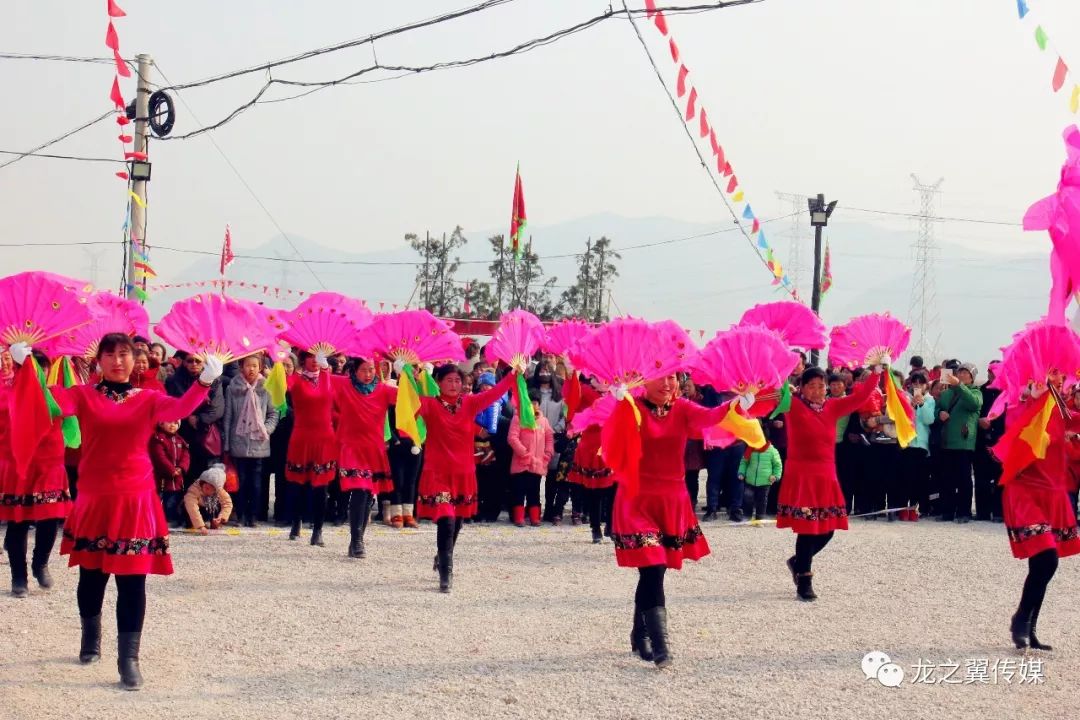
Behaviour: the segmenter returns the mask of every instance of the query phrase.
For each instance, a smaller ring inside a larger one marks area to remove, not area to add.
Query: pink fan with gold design
[[[756,305],[744,313],[738,324],[743,326],[750,325],[760,325],[779,334],[789,348],[812,349],[823,349],[828,341],[828,335],[825,325],[811,309],[801,303],[793,301],[780,301]]]
[[[710,385],[718,391],[729,391],[742,395],[759,393],[763,390],[779,388],[797,365],[798,359],[779,334],[760,325],[739,325],[718,333],[705,347],[695,363],[693,375],[695,382]]]
[[[214,356],[226,363],[260,352],[273,345],[278,335],[288,329],[287,322],[277,313],[253,303],[215,294],[201,294],[176,302],[154,329],[161,338],[177,348],[199,356]]]
[[[556,355],[567,356],[580,340],[589,334],[591,327],[587,322],[571,319],[561,321],[548,327],[542,345],[542,350]]]
[[[142,306],[137,303],[106,292],[100,292],[91,296],[87,305],[91,311],[92,318],[90,322],[61,335],[39,347],[50,357],[66,356],[91,360],[96,358],[100,341],[106,334],[119,333],[130,336],[138,335],[149,336],[148,317]]]
[[[358,354],[357,338],[361,330],[373,322],[373,314],[360,301],[332,292],[320,292],[311,295],[292,311],[284,314],[289,327],[281,336],[289,344],[314,353],[322,353],[329,356],[340,352]]]
[[[122,323],[124,327],[111,332],[121,332],[133,336],[137,335],[146,337],[150,334],[148,313],[142,305],[135,301],[124,298],[109,292],[102,291],[94,294],[87,303],[93,314],[114,318],[118,323]]]
[[[449,325],[425,310],[408,310],[391,313],[376,315],[372,323],[362,330],[356,342],[363,356],[379,354],[393,361],[400,360],[414,366],[421,363],[457,362],[465,359],[459,335],[452,331]]]
[[[499,325],[491,339],[485,347],[485,357],[501,360],[517,370],[525,370],[530,360],[544,341],[544,326],[536,316],[524,310],[518,309],[502,315]]]
[[[25,272],[0,279],[0,345],[7,346],[21,342],[34,346],[59,336],[89,322],[92,316],[85,302],[80,302],[78,295],[64,283],[45,273]]]
[[[666,376],[686,367],[691,345],[688,338],[682,341],[672,327],[651,324],[643,320],[628,318],[617,318],[593,331],[580,341],[574,354],[576,366],[584,372],[611,386],[625,385],[630,388],[639,386],[650,380]]]
[[[886,360],[897,360],[906,349],[910,340],[910,329],[901,322],[887,314],[869,314],[855,317],[846,324],[834,327],[830,334],[829,358],[831,362],[851,368],[881,364]]]

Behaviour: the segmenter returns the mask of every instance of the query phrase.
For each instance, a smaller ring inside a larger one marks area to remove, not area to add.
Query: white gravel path
[[[950,685],[911,684],[917,660],[960,663],[956,679],[964,679],[966,660],[1019,661],[1006,632],[1027,564],[1010,558],[1002,525],[854,522],[852,531],[840,533],[815,564],[818,603],[798,603],[783,561],[791,552],[793,536],[776,528],[704,524],[714,554],[668,575],[667,594],[676,666],[664,672],[629,656],[628,636],[635,572],[615,567],[611,542],[593,547],[587,528],[465,527],[457,549],[454,593],[440,596],[432,566],[434,530],[396,531],[372,525],[365,561],[346,558],[347,530],[331,529],[325,549],[287,540],[284,532],[263,528],[234,535],[174,536],[175,576],[151,579],[141,664],[147,685],[141,693],[125,693],[116,686],[113,586],[106,599],[103,662],[86,668],[77,663],[79,628],[74,595],[77,573],[54,560],[55,589],[20,600],[0,595],[0,718],[248,719],[365,716],[424,718],[707,718],[727,713],[739,718],[1062,718],[1074,712],[1080,637],[1075,600],[1080,592],[1076,558],[1064,560],[1051,586],[1040,623],[1042,637],[1057,647],[1041,664],[1045,682]],[[909,676],[900,688],[887,688],[861,674],[860,659],[870,650],[885,651]]]

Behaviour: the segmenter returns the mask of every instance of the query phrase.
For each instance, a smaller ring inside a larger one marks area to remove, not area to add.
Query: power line
[[[0,169],[7,167],[25,158],[38,152],[98,123],[112,115],[114,111],[111,109],[101,115],[53,139],[35,147],[23,153],[18,154],[12,159],[0,165]]]
[[[286,240],[322,289],[326,290],[326,286],[300,252],[289,236],[232,162],[211,134],[207,135],[215,148],[245,188],[260,207],[277,230]],[[174,89],[179,100],[197,122],[199,122],[193,110],[180,93]],[[170,82],[158,63],[154,64],[166,83]]]
[[[297,81],[270,77],[250,100],[237,107],[216,122],[181,135],[173,135],[161,139],[171,141],[189,139],[227,124],[244,112],[258,104],[281,102],[301,98],[323,89],[345,84],[356,84],[358,78],[377,71],[395,72],[399,74],[382,80],[397,79],[435,71],[468,67],[524,53],[552,44],[610,19],[623,19],[621,15],[615,15],[610,6],[607,11],[572,25],[524,42],[504,50],[464,59],[443,61],[427,65],[384,65],[377,60],[372,64],[331,80],[313,81]],[[165,86],[165,90],[179,90],[199,87],[259,71],[269,72],[272,68],[343,49],[371,43],[376,40],[463,17],[514,0],[491,0],[473,7],[379,33],[365,38],[311,51],[289,58],[208,78],[200,81],[172,86]],[[732,6],[756,3],[762,0],[730,0],[713,4],[657,8],[670,14],[693,13],[721,9]],[[304,88],[308,90],[289,97],[263,100],[263,96],[275,85]],[[626,9],[627,18],[647,11]]]
[[[112,64],[116,61],[110,57],[83,57],[59,55],[47,54],[37,54],[4,52],[0,54],[0,59],[32,61],[47,61],[77,63],[102,64]],[[130,63],[126,59],[124,63]]]
[[[73,156],[49,154],[33,152],[27,152],[0,150],[0,154],[7,155],[16,155],[22,157],[29,157],[49,159],[54,159],[78,161],[89,162],[100,162],[126,164],[126,161],[115,158],[104,158]]]
[[[938,222],[963,222],[1014,227],[1022,227],[1022,223],[994,220],[981,219],[958,217],[948,217],[934,216],[931,221]],[[876,214],[906,217],[917,219],[925,219],[921,213],[904,212],[872,209],[853,207],[845,205],[843,209]]]

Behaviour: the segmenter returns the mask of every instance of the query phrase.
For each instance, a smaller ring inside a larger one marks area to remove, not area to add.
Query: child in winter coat
[[[766,505],[770,486],[782,477],[782,461],[779,451],[767,442],[764,447],[758,450],[754,450],[748,447],[738,468],[739,479],[745,482],[746,491],[744,497],[744,513],[750,515],[751,504],[753,513],[752,518],[759,521],[765,518]]]
[[[512,485],[511,520],[519,527],[524,526],[527,506],[529,524],[535,527],[541,525],[540,485],[541,477],[547,473],[549,464],[554,454],[554,432],[546,417],[540,411],[540,392],[534,389],[529,391],[529,400],[532,404],[536,422],[536,429],[522,428],[518,412],[511,421],[508,438],[508,442],[513,452],[510,471]]]
[[[224,489],[226,474],[224,466],[216,463],[202,473],[200,477],[188,490],[184,498],[184,503],[192,528],[202,535],[207,535],[209,531],[206,526],[208,522],[211,529],[217,529],[224,525],[230,517],[233,505],[231,498]]]
[[[178,434],[180,421],[170,421],[157,424],[158,430],[151,438],[149,445],[149,452],[154,470],[157,485],[167,522],[182,525],[179,509],[184,492],[184,476],[190,466],[190,455],[187,442]]]

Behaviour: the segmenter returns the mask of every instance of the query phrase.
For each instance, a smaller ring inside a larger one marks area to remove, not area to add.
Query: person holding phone
[[[973,363],[963,363],[946,374],[947,368],[942,369],[942,382],[947,385],[938,402],[938,418],[942,423],[942,464],[941,503],[942,513],[938,521],[971,522],[973,487],[973,463],[975,451],[978,419],[983,403],[982,391],[974,385],[977,368]]]

